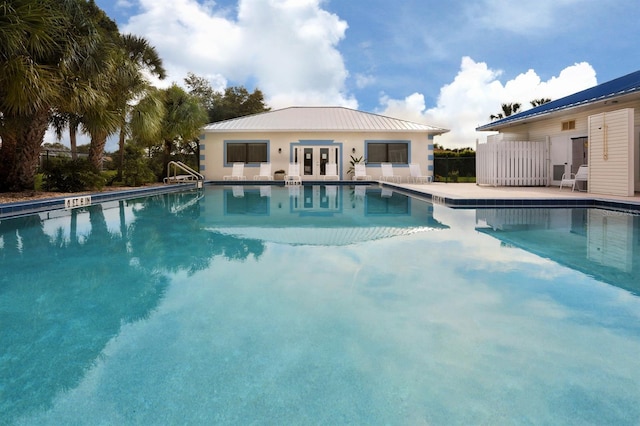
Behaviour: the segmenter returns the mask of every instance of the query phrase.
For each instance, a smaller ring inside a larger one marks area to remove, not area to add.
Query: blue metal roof
[[[481,131],[486,130],[491,130],[513,122],[536,116],[574,107],[584,105],[614,97],[640,91],[640,70],[576,93],[507,117],[479,127],[475,130]]]

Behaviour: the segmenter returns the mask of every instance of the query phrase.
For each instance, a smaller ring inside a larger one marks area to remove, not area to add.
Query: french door
[[[322,179],[326,174],[326,163],[336,163],[338,171],[340,171],[339,152],[339,147],[330,145],[331,146],[299,146],[294,148],[294,162],[300,163],[300,172],[303,180],[313,180]]]

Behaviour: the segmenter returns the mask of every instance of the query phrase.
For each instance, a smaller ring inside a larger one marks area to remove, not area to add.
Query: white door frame
[[[323,180],[325,173],[325,163],[337,163],[338,175],[342,177],[342,143],[331,141],[301,141],[292,143],[292,153],[293,157],[290,162],[297,162],[300,166],[300,171],[302,180]]]
[[[550,137],[550,156],[551,168],[549,172],[552,185],[560,186],[560,180],[554,179],[555,175],[554,170],[555,166],[565,165],[563,173],[570,172],[571,164],[571,153],[572,148],[571,137],[563,135],[561,136],[554,136]]]

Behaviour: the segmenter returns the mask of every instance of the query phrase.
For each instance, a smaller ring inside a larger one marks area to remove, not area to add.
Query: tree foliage
[[[42,141],[54,110],[69,111],[79,110],[86,106],[104,104],[104,81],[101,77],[110,71],[114,66],[108,62],[109,43],[103,36],[100,25],[108,25],[96,17],[96,8],[94,1],[70,0],[13,0],[0,3],[0,101],[0,136],[2,140],[0,151],[0,190],[11,190],[32,189]]]
[[[255,89],[251,94],[247,89],[242,86],[235,86],[226,88],[223,92],[219,92],[212,88],[208,80],[192,73],[189,73],[185,81],[190,94],[198,98],[207,112],[209,122],[216,122],[269,111],[272,109],[266,106],[263,93],[259,89]]]
[[[495,114],[490,115],[490,120],[499,120],[517,113],[521,107],[521,103],[503,103],[501,106],[502,112]]]
[[[550,98],[540,98],[532,100],[531,99],[530,103],[532,107],[536,107],[552,101],[551,100]]]
[[[96,173],[100,167],[108,136],[120,131],[122,140],[129,131],[128,124],[132,102],[151,86],[142,73],[149,72],[161,78],[166,74],[156,51],[145,39],[131,35],[121,35],[114,21],[91,0],[0,0],[0,136],[2,143],[0,150],[0,191],[32,189],[43,138],[48,126],[52,123],[59,137],[64,129],[68,128],[74,159],[76,154],[76,132],[81,130],[91,136],[89,159]]]

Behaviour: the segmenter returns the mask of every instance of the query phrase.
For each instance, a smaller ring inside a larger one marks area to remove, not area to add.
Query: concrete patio
[[[626,197],[594,194],[578,191],[573,191],[569,188],[547,187],[503,187],[483,186],[472,183],[444,183],[438,182],[426,184],[396,183],[383,182],[384,185],[419,195],[423,194],[437,202],[459,206],[468,206],[537,205],[566,205],[605,206],[640,210],[640,193],[636,193],[634,197]]]

